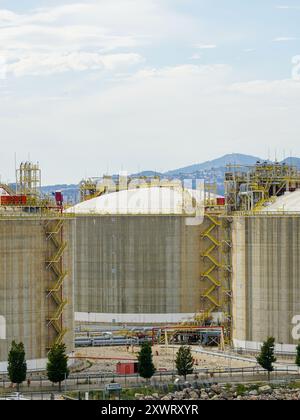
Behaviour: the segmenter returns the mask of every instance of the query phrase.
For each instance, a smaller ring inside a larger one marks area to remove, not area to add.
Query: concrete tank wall
[[[0,361],[6,361],[12,340],[24,343],[25,347],[27,360],[38,360],[47,358],[48,333],[47,320],[49,313],[49,298],[47,298],[47,289],[51,281],[51,272],[46,269],[46,259],[52,251],[49,240],[47,241],[44,227],[46,221],[37,217],[32,218],[12,219],[0,218],[0,265],[1,269],[0,284]],[[73,296],[73,264],[74,236],[73,232],[74,226],[72,220],[65,220],[64,237],[68,243],[68,247],[65,253],[65,259],[64,263],[68,271],[68,275],[65,281],[63,294],[69,302],[64,311],[64,325],[69,329],[64,339],[68,350],[72,352],[74,335]]]
[[[300,314],[300,218],[289,216],[258,216],[252,217],[236,217],[233,224],[233,336],[236,347],[244,347],[259,348],[261,342],[270,336],[274,336],[278,345],[278,349],[285,350],[293,350],[298,341],[293,336],[295,328],[295,321]]]
[[[77,216],[76,222],[75,307],[77,320],[139,322],[156,322],[176,321],[187,316],[191,316],[200,310],[200,226],[189,226],[184,216]]]

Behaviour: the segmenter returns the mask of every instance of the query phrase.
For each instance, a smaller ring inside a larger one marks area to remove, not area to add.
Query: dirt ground
[[[130,348],[128,349],[124,347],[94,347],[77,349],[74,356],[87,358],[93,364],[88,370],[92,372],[116,372],[116,364],[119,362],[118,358],[123,359],[136,360],[139,351],[139,347]],[[249,367],[250,363],[241,361],[231,360],[224,358],[201,354],[191,351],[195,360],[195,368],[207,368],[211,369],[226,368],[230,367],[234,368]],[[157,345],[153,347],[153,360],[157,371],[171,370],[175,368],[175,362],[174,362],[178,348],[171,347],[167,348],[161,345]],[[98,360],[93,358],[113,358],[109,360]],[[121,362],[126,360],[120,360]]]

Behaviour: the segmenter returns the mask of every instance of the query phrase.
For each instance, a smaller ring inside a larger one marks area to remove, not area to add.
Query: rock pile
[[[157,394],[157,393],[150,396],[145,396],[140,394],[136,394],[136,399],[143,400],[158,400],[167,401],[178,400],[176,401],[185,400],[300,400],[300,389],[294,389],[286,387],[279,387],[273,388],[268,385],[261,386],[245,385],[229,385],[223,386],[216,384],[200,389],[196,389],[189,384],[184,389],[169,393],[163,396]]]

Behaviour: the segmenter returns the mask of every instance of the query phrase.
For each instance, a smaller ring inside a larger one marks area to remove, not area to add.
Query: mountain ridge
[[[257,164],[257,160],[261,162],[269,161],[256,156],[238,153],[233,153],[224,155],[218,158],[200,163],[196,163],[188,166],[164,172],[159,172],[151,170],[147,170],[129,175],[135,177],[144,177],[142,176],[153,177],[158,176],[163,178],[167,178],[190,179],[190,180],[203,178],[207,180],[211,179],[215,179],[218,185],[218,191],[220,194],[224,193],[224,186],[223,181],[226,170],[226,166],[229,164],[233,164],[245,166]],[[46,185],[42,187],[42,191],[47,194],[48,194],[56,190],[61,190],[66,198],[71,201],[76,202],[79,196],[79,186],[75,184],[59,184],[54,185]],[[289,157],[278,163],[292,164],[300,170],[300,158],[294,157]]]
[[[166,172],[165,175],[172,175],[175,173],[191,173],[203,170],[217,168],[226,167],[227,164],[249,165],[253,165],[258,161],[262,161],[264,160],[256,156],[249,155],[237,153],[233,153],[231,154],[227,154],[218,158],[214,159],[210,161],[206,161],[202,163],[195,164],[173,170]]]

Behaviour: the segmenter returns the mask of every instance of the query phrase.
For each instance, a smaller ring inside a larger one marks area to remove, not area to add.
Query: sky
[[[143,170],[165,171],[212,159],[227,153],[244,153],[268,158],[300,155],[300,0],[225,0],[26,0],[0,0],[0,172],[2,182],[14,181],[15,155],[18,162],[29,159],[40,162],[43,173],[43,183],[77,183],[83,178],[122,171],[135,172]]]

